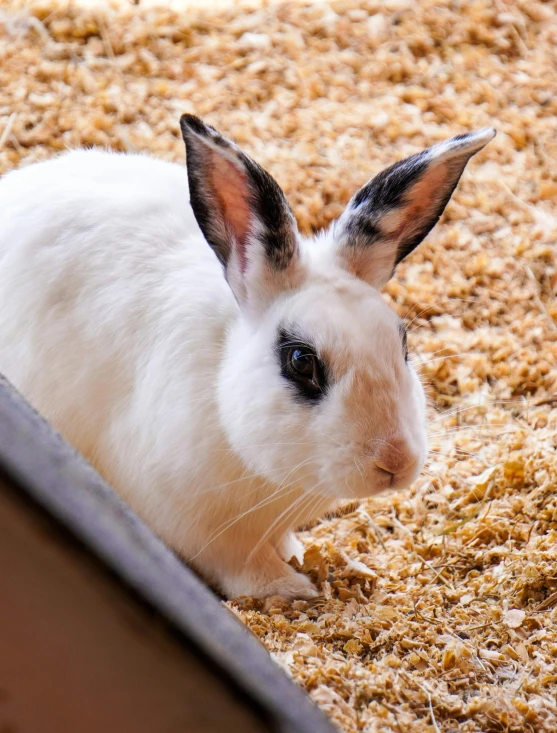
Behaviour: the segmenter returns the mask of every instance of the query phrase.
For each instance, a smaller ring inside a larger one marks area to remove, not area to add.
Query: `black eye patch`
[[[323,398],[328,386],[327,371],[323,362],[319,357],[314,346],[284,329],[279,329],[276,345],[276,350],[279,362],[281,375],[294,389],[299,399],[308,403],[315,403]]]
[[[401,321],[399,324],[399,332],[401,337],[402,343],[403,355],[406,363],[408,361],[408,350],[407,335],[407,331],[404,323]]]

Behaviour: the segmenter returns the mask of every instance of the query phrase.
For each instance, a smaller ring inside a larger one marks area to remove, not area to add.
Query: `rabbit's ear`
[[[495,135],[494,128],[486,128],[472,133],[460,135],[429,148],[398,163],[380,173],[360,189],[352,199],[334,227],[338,259],[344,268],[378,288],[382,288],[392,276],[396,265],[415,249],[437,222],[444,210],[470,157],[483,148]]]
[[[198,223],[207,241],[224,267],[227,280],[240,305],[248,304],[258,309],[265,306],[283,289],[292,286],[296,275],[298,256],[298,235],[296,222],[282,190],[272,177],[233,143],[193,115],[184,114],[179,122],[186,147],[188,176],[191,205]]]

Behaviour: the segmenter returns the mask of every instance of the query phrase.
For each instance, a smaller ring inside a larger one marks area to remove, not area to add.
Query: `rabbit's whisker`
[[[309,504],[314,498],[313,494],[308,494],[304,493],[294,501],[290,507],[286,507],[274,520],[265,531],[248,555],[246,559],[246,565],[250,562],[259,550],[269,538],[275,530],[283,524],[295,524],[295,520],[290,516],[295,512],[297,517],[301,516],[303,509],[307,506],[309,509]]]
[[[194,559],[205,550],[208,545],[212,543],[225,532],[229,530],[232,526],[257,510],[262,508],[297,491],[301,490],[297,484],[300,479],[295,479],[290,483],[283,485],[287,480],[295,471],[312,462],[312,459],[307,459],[296,466],[289,472],[281,484],[270,494],[254,505],[233,518],[227,520],[217,527],[209,537],[207,543],[193,556],[188,559]],[[289,488],[294,485],[293,489]]]
[[[458,358],[468,356],[483,356],[482,352],[462,352],[454,354],[450,354],[423,361],[416,359],[416,364],[418,367],[422,367],[428,364],[447,359],[454,358]]]

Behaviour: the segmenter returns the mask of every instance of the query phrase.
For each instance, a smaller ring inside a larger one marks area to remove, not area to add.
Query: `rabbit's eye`
[[[301,348],[295,348],[290,351],[289,362],[290,368],[298,375],[304,378],[313,379],[316,371],[316,358],[315,354]]]
[[[303,396],[313,399],[322,396],[325,385],[324,372],[323,365],[313,349],[306,345],[296,345],[286,349],[285,372],[285,376],[296,383],[297,389],[305,395]]]
[[[281,330],[277,346],[280,359],[281,374],[296,390],[300,398],[313,402],[323,397],[327,386],[326,371],[324,364],[318,356],[315,349],[307,343],[301,342],[288,333]]]

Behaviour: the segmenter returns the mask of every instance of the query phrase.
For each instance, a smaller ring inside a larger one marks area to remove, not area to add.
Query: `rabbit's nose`
[[[415,468],[418,460],[418,457],[407,441],[402,438],[396,438],[385,442],[376,453],[374,459],[375,467],[388,474],[393,477],[406,474]]]

